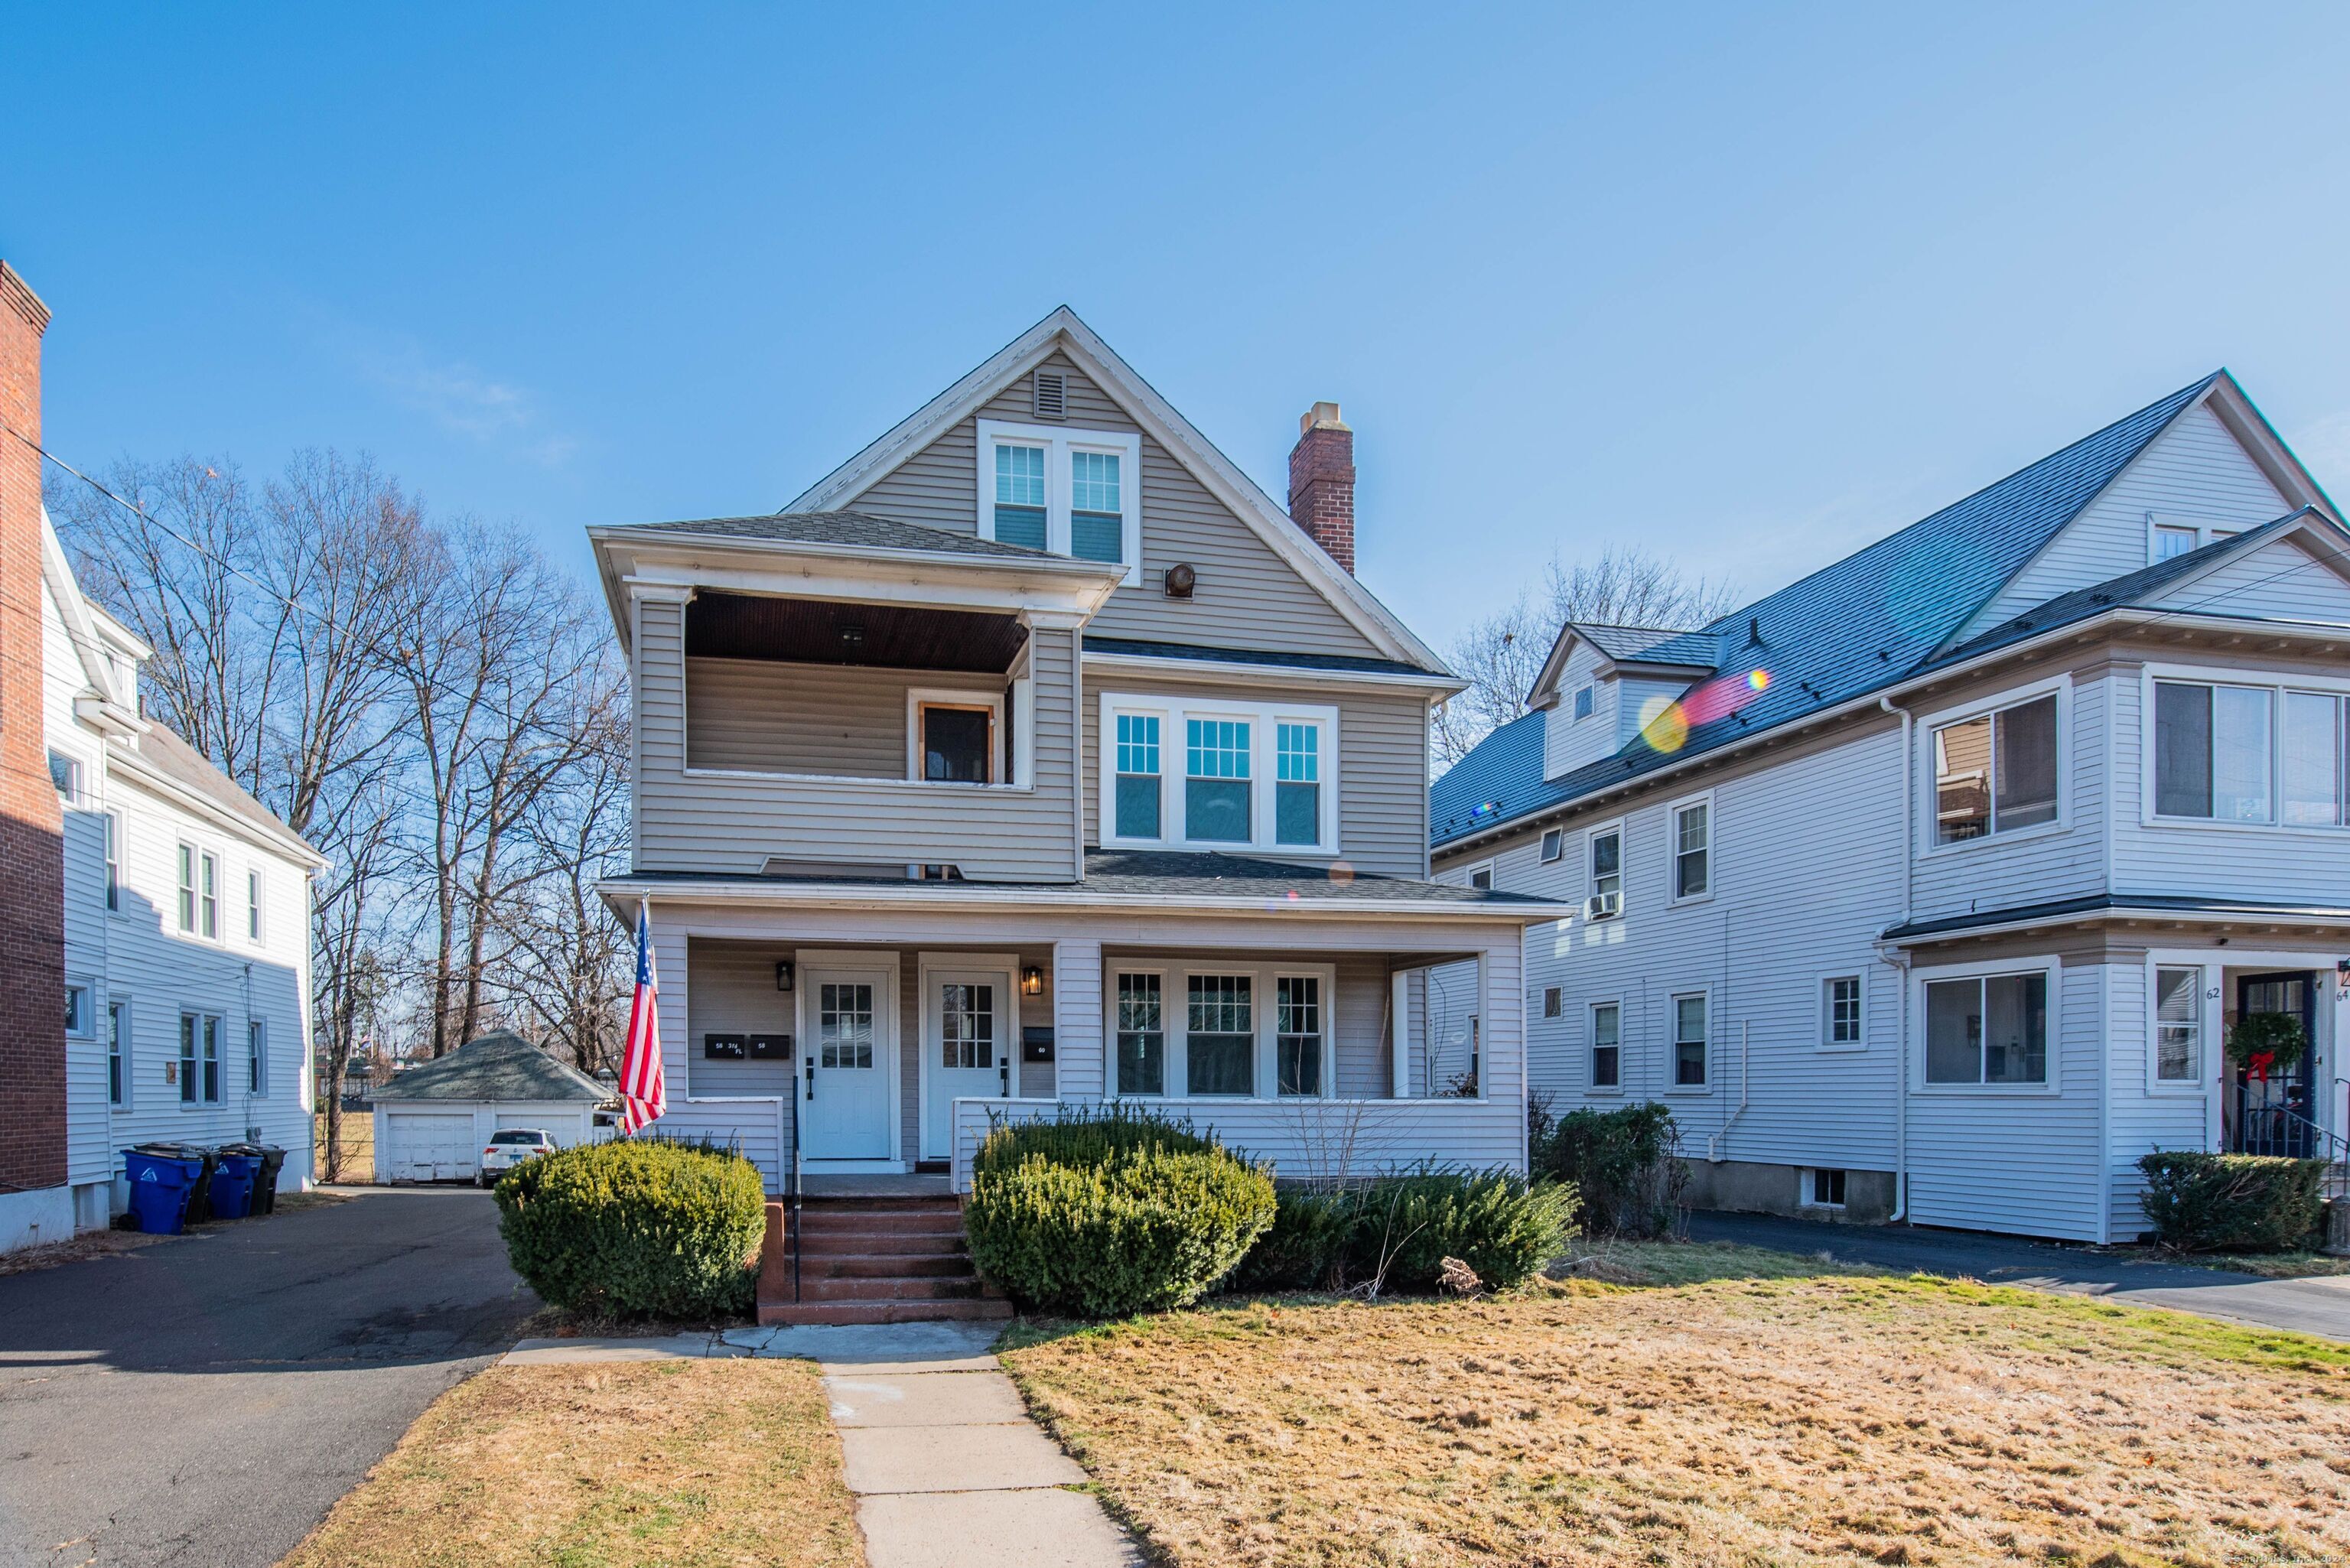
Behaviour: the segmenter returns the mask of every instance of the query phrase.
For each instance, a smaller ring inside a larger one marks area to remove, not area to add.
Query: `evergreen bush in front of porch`
[[[576,1146],[520,1164],[500,1180],[494,1192],[512,1266],[549,1305],[625,1317],[698,1319],[732,1316],[750,1309],[764,1222],[764,1187],[758,1168],[738,1155],[700,1146],[642,1138]]]
[[[2189,1151],[2158,1151],[2143,1156],[2137,1163],[2148,1184],[2140,1202],[2162,1245],[2188,1251],[2274,1251],[2311,1244],[2324,1215],[2323,1185],[2327,1168],[2324,1160]]]

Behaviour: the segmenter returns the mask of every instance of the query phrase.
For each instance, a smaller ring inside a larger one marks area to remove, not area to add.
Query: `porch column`
[[[1399,969],[1392,972],[1390,979],[1390,1097],[1402,1099],[1410,1098],[1411,1065],[1409,1021],[1411,1011],[1411,970]]]
[[[1061,940],[1054,945],[1054,997],[1057,1096],[1062,1099],[1098,1099],[1104,1096],[1107,1078],[1102,1002],[1102,951],[1097,940]]]

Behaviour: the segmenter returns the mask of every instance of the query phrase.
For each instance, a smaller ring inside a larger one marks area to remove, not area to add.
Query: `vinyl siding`
[[[1561,679],[1555,705],[1547,710],[1544,723],[1544,778],[1555,779],[1613,753],[1620,744],[1617,733],[1618,683],[1615,679],[1595,680],[1599,656],[1588,643],[1581,643],[1570,655]],[[1578,722],[1574,714],[1575,692],[1587,681],[1595,684],[1594,714]]]
[[[2096,499],[2066,526],[1950,640],[1960,642],[2061,594],[2099,583],[2149,564],[2148,512],[2188,522],[2242,530],[2281,516],[2293,508],[2207,405],[2184,412]]]
[[[1151,436],[1143,434],[1141,486],[1142,569],[1139,585],[1119,588],[1090,626],[1099,635],[1245,649],[1378,656],[1379,650]],[[843,505],[900,520],[969,534],[978,531],[976,419],[1039,424],[1033,414],[1029,377],[1023,376],[971,418],[962,421]],[[1140,432],[1134,419],[1065,356],[1055,354],[1045,364],[1067,376],[1066,429]],[[1180,562],[1191,563],[1200,575],[1196,595],[1187,602],[1169,599],[1160,587],[1165,569]]]
[[[1075,632],[1040,629],[1033,638],[1035,705],[1033,783],[1023,789],[983,789],[904,783],[781,779],[685,771],[687,702],[680,605],[649,600],[639,607],[635,642],[636,869],[757,873],[770,857],[889,866],[934,861],[957,864],[973,880],[1074,877],[1076,870],[1073,710]]]
[[[1339,857],[1364,872],[1418,878],[1426,871],[1428,776],[1426,734],[1428,707],[1422,696],[1412,692],[1377,695],[1328,693],[1300,687],[1276,695],[1264,688],[1155,677],[1122,669],[1087,672],[1087,697],[1081,708],[1087,843],[1099,845],[1099,693],[1172,692],[1251,703],[1285,699],[1338,709]],[[1180,768],[1180,745],[1166,746],[1162,765]]]
[[[1606,684],[1611,688],[1614,743],[1609,749],[1610,753],[1638,738],[1651,703],[1663,704],[1676,700],[1690,683],[1679,678],[1638,678],[1620,676]]]
[[[913,689],[947,690],[1002,699],[1009,677],[798,664],[753,659],[691,658],[685,661],[688,763],[694,768],[730,769],[902,780],[908,776],[908,692]]]
[[[2259,618],[2350,623],[2350,587],[2331,566],[2322,562],[2296,539],[2275,539],[2231,561],[2179,584],[2150,601],[2156,607]]]

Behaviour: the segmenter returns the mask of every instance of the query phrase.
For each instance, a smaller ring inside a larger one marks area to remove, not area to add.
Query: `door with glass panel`
[[[2233,1102],[2230,1141],[2232,1152],[2300,1158],[2314,1156],[2315,985],[2307,971],[2243,975],[2237,978],[2237,1017],[2261,1013],[2282,1013],[2299,1023],[2304,1044],[2297,1061],[2288,1069],[2239,1064],[2233,1067]]]
[[[888,972],[880,970],[811,969],[803,976],[806,1017],[799,1088],[801,1098],[799,1121],[809,1159],[885,1159],[890,1157],[889,1054],[893,1047],[892,1008]]]
[[[1010,1048],[1014,1032],[1009,1013],[1010,987],[1003,971],[929,970],[925,971],[923,1035],[926,1095],[922,1142],[924,1158],[941,1159],[952,1158],[952,1102],[961,1097],[1005,1096],[1016,1087],[1017,1063]]]

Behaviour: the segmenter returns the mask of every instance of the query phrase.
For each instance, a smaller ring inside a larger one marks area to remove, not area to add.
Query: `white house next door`
[[[925,969],[922,1032],[926,1098],[922,1119],[922,1154],[925,1158],[944,1159],[952,1157],[952,1103],[957,1097],[1004,1096],[1016,1065],[1011,1053],[1008,976],[1003,971]]]
[[[800,1119],[808,1159],[878,1160],[890,1158],[891,1005],[887,971],[812,970],[806,973],[806,1034],[800,1066]]]

